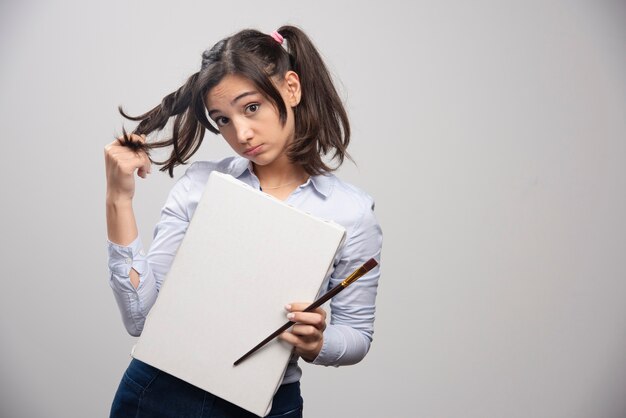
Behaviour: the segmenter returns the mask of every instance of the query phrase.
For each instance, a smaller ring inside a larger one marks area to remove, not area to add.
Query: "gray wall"
[[[624,1],[383,1],[249,2],[59,1],[3,1],[0,5],[0,115],[3,131],[1,250],[3,268],[0,298],[0,417],[105,417],[134,341],[125,332],[106,277],[103,146],[122,130],[117,104],[136,114],[150,108],[197,70],[202,50],[244,26],[269,31],[287,22],[302,26],[316,42],[338,81],[355,129],[351,151],[359,166],[346,163],[339,175],[373,194],[385,236],[375,341],[367,358],[359,365],[340,369],[305,366],[303,385],[307,417],[483,417],[610,418],[626,417],[626,284],[624,255],[626,248],[626,8]],[[163,174],[155,174],[138,185],[135,207],[143,240],[147,243],[172,180]],[[231,154],[221,139],[209,135],[196,159],[214,159]]]

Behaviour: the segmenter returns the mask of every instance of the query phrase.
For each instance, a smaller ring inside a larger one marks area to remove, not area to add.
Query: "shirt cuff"
[[[339,364],[338,360],[344,355],[346,348],[346,341],[342,332],[336,327],[332,325],[328,325],[324,331],[323,337],[324,339],[322,348],[319,354],[311,363],[316,365],[333,366],[338,366]]]
[[[139,236],[127,246],[122,246],[107,240],[108,246],[108,264],[110,271],[114,274],[124,277],[128,277],[130,272],[131,268],[136,270],[140,276],[145,273],[147,266],[147,260],[140,237]]]

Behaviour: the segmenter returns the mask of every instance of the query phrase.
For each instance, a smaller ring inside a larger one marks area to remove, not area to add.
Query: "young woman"
[[[374,201],[366,193],[342,181],[331,173],[334,169],[324,159],[329,156],[341,165],[351,136],[348,118],[323,61],[305,33],[293,26],[284,26],[269,35],[253,30],[244,30],[224,39],[203,53],[201,69],[180,88],[163,99],[160,105],[139,117],[123,116],[140,123],[132,134],[125,134],[105,147],[107,186],[106,206],[109,252],[110,281],[128,333],[140,336],[146,315],[158,296],[158,292],[195,209],[208,176],[214,170],[225,173],[292,205],[322,218],[333,220],[346,228],[347,237],[334,262],[334,268],[324,285],[330,289],[372,256],[379,261],[383,235],[373,213]],[[292,302],[285,306],[287,318],[298,323],[279,337],[294,346],[294,353],[274,399],[270,416],[301,417],[303,404],[299,387],[301,371],[297,364],[298,357],[313,364],[339,366],[357,363],[366,355],[372,339],[379,266],[331,300],[330,323],[326,323],[327,312],[321,308],[309,313],[301,312],[309,303]],[[112,404],[111,417],[254,417],[251,413],[133,358],[123,377]],[[145,179],[151,168],[150,148],[173,147],[169,159],[160,163],[173,177],[173,168],[188,161],[201,144],[205,130],[222,135],[238,156],[214,162],[194,162],[175,184],[163,208],[149,252],[145,255],[138,233],[132,206],[135,187],[134,173]],[[164,127],[174,117],[172,138],[155,142],[147,141],[147,135]]]

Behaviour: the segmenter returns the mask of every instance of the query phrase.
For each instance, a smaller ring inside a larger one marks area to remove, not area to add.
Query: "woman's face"
[[[256,164],[264,166],[288,161],[285,151],[289,143],[293,140],[294,132],[294,117],[292,107],[298,104],[300,97],[300,85],[297,75],[293,72],[288,72],[285,77],[275,84],[282,96],[287,108],[287,117],[285,125],[280,124],[278,111],[268,99],[262,95],[256,86],[248,79],[239,75],[228,75],[223,78],[220,83],[208,92],[205,101],[210,117],[216,124],[224,138],[237,154],[250,160]]]

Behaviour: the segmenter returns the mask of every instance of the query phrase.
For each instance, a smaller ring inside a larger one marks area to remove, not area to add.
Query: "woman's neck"
[[[286,199],[297,187],[306,182],[308,175],[302,167],[292,164],[286,164],[279,166],[273,164],[266,166],[257,165],[253,163],[253,169],[260,183],[261,189],[267,193],[282,200]]]

